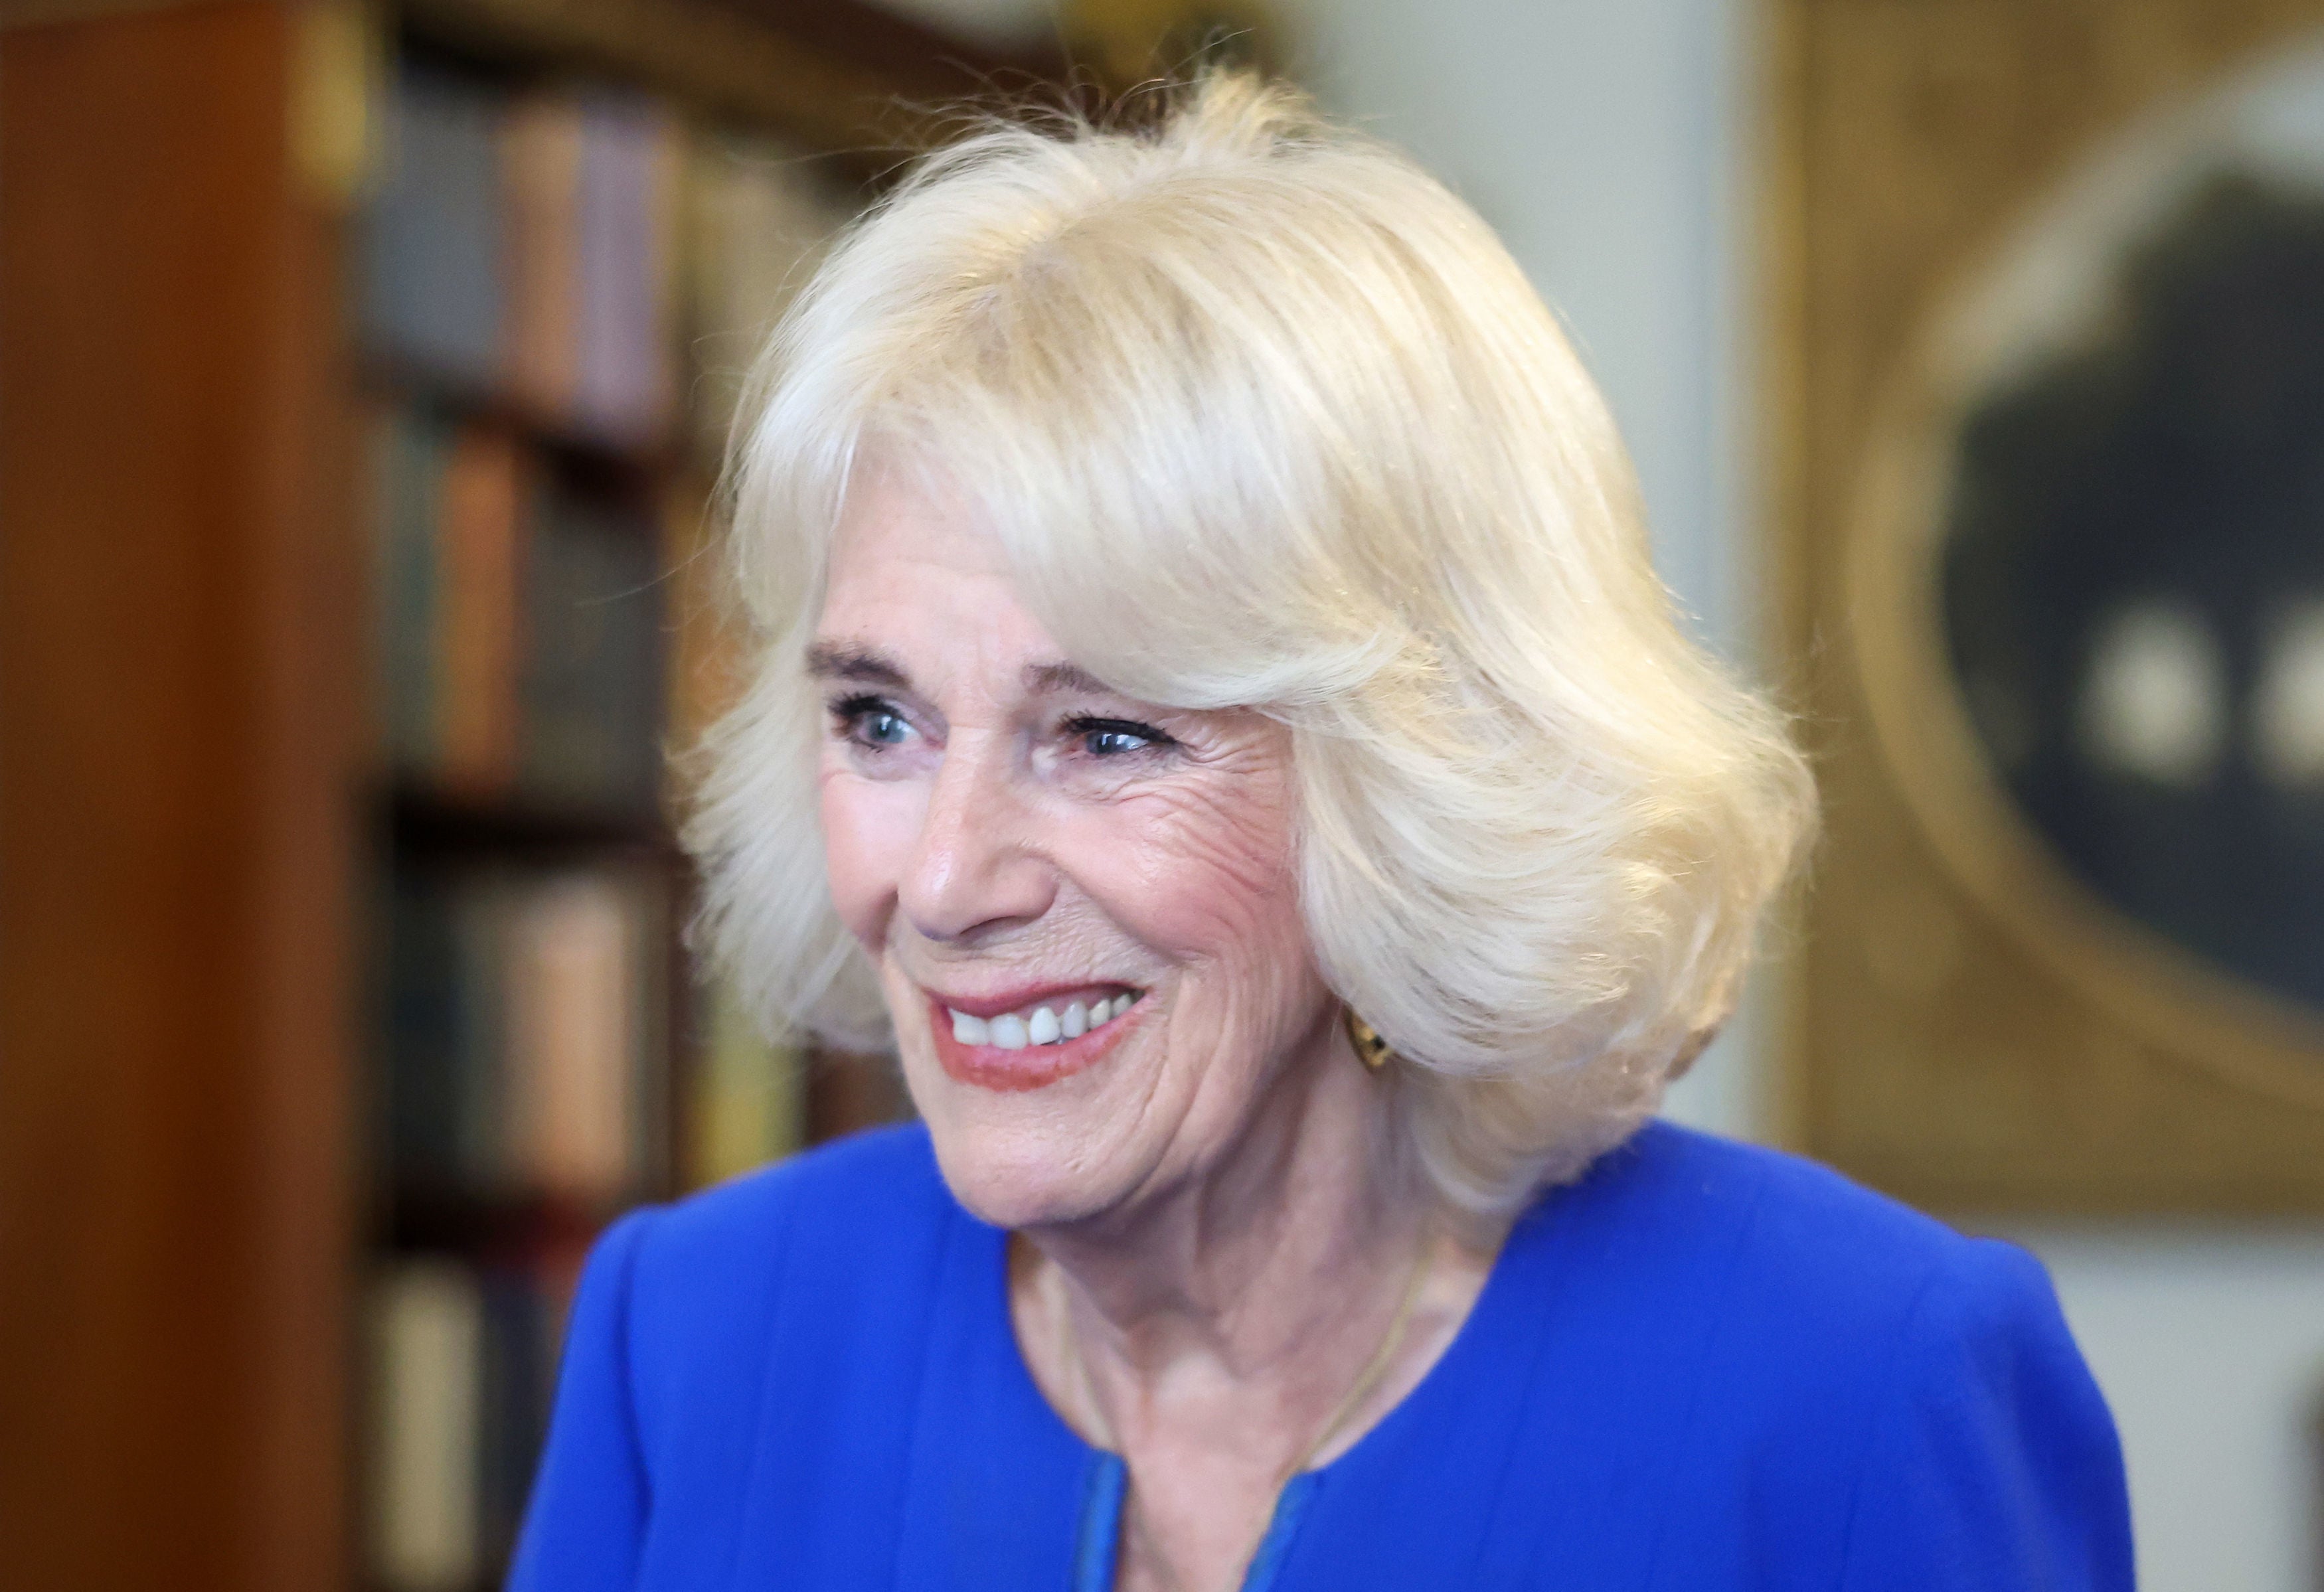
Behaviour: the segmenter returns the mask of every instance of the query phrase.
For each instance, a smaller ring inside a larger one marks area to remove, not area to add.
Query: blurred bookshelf
[[[698,984],[681,936],[696,894],[665,753],[690,742],[738,680],[709,566],[712,486],[749,361],[817,253],[907,153],[917,104],[1066,79],[1061,57],[1003,58],[850,0],[420,0],[383,6],[258,0],[31,0],[0,17],[0,383],[42,398],[0,413],[0,484],[12,508],[0,577],[0,936],[11,945],[0,1021],[0,1248],[14,1301],[0,1315],[0,1364],[44,1369],[0,1385],[0,1560],[28,1585],[466,1592],[501,1579],[544,1424],[565,1309],[586,1247],[613,1218],[904,1109],[887,1065],[769,1049],[723,990]]]
[[[679,938],[695,886],[672,827],[680,801],[665,752],[690,742],[733,685],[733,654],[712,593],[704,534],[710,490],[750,359],[825,244],[874,189],[862,166],[689,85],[668,62],[558,49],[524,8],[412,5],[397,15],[378,83],[378,162],[353,230],[351,283],[363,425],[376,759],[369,979],[374,1017],[360,1332],[364,1398],[356,1440],[364,1585],[392,1592],[488,1587],[504,1572],[545,1424],[563,1318],[588,1243],[622,1209],[713,1182],[904,1109],[884,1063],[769,1048],[723,989],[697,981]]]

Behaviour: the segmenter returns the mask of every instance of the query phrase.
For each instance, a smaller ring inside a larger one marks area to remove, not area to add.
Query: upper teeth
[[[1048,1044],[1080,1036],[1126,1012],[1138,997],[1127,992],[1086,1006],[1077,999],[1058,1011],[1045,1004],[1028,1014],[1006,1014],[989,1020],[946,1008],[957,1042],[1013,1050],[1031,1044]]]

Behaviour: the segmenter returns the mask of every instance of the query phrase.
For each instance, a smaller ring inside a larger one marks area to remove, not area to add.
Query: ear
[[[1677,1050],[1665,1075],[1665,1083],[1674,1082],[1684,1076],[1720,1032],[1723,1025],[1723,1020],[1690,1034]]]

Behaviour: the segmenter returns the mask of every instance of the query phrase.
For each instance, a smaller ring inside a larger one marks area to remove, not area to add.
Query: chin
[[[905,1046],[904,1072],[916,1108],[928,1128],[943,1177],[964,1208],[990,1225],[1010,1229],[1074,1222],[1101,1214],[1119,1204],[1139,1182],[1136,1153],[1117,1140],[1124,1114],[1108,1108],[1112,1090],[1087,1073],[1060,1079],[1042,1088],[1006,1090],[964,1082],[946,1074],[922,1038]]]

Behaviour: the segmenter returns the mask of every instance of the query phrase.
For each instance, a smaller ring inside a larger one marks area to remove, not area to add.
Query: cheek
[[[829,888],[835,908],[852,934],[875,952],[883,943],[897,895],[900,869],[916,844],[919,824],[919,804],[915,789],[908,784],[868,781],[844,768],[825,767],[818,777],[818,802]]]
[[[1242,969],[1277,968],[1306,962],[1305,936],[1298,912],[1288,805],[1275,793],[1231,792],[1231,799],[1213,799],[1194,790],[1148,796],[1125,804],[1103,844],[1102,875],[1119,885],[1107,892],[1121,922],[1134,925],[1139,938],[1176,960],[1191,963],[1222,961]]]

